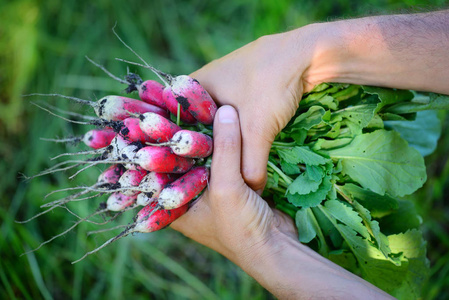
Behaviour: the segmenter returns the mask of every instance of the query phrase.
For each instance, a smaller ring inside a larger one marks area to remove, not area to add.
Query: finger
[[[214,142],[214,149],[211,167],[211,185],[212,187],[218,183],[226,182],[231,184],[243,181],[240,169],[241,167],[241,137],[239,121],[237,111],[232,106],[226,105],[219,108],[216,115],[214,123],[214,132],[213,136]]]
[[[265,136],[261,134],[262,129],[253,128],[254,124],[250,124],[242,128],[243,143],[242,148],[242,172],[243,178],[248,186],[260,194],[265,186],[267,178],[267,165],[269,154],[271,147],[271,142],[267,140]]]

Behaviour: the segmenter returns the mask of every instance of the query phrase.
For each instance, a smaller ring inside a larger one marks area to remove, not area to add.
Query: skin
[[[209,187],[187,213],[172,224],[173,228],[226,256],[259,282],[279,299],[318,299],[322,298],[367,299],[381,299],[391,297],[375,287],[320,256],[298,241],[294,225],[291,219],[268,205],[259,195],[265,183],[268,153],[275,136],[287,123],[293,115],[303,94],[322,82],[336,82],[361,84],[428,91],[449,94],[449,36],[449,10],[424,14],[381,16],[310,25],[284,33],[263,37],[207,65],[191,75],[200,82],[220,106],[214,124],[214,149]]]

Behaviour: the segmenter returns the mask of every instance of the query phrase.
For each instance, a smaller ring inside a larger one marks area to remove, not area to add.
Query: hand
[[[252,261],[255,248],[260,247],[275,238],[281,232],[288,235],[297,240],[297,236],[291,219],[277,210],[272,210],[267,203],[255,192],[246,185],[242,177],[240,169],[241,161],[241,136],[238,116],[236,111],[230,106],[223,106],[218,110],[214,124],[214,150],[211,168],[211,174],[208,188],[202,196],[195,202],[186,215],[174,222],[171,226],[176,230],[224,255],[239,265],[245,265],[248,261]]]
[[[277,297],[281,299],[308,299],[316,297],[329,298],[356,299],[362,295],[367,299],[382,299],[390,297],[372,285],[329,261],[299,242],[292,220],[281,212],[271,208],[260,196],[246,185],[240,172],[241,158],[241,139],[239,122],[237,112],[230,106],[223,106],[218,110],[214,123],[214,150],[212,162],[210,183],[204,194],[194,203],[187,213],[171,224],[172,228],[224,255],[235,263]]]
[[[214,61],[190,75],[197,79],[219,105],[229,104],[236,108],[240,117],[242,136],[242,171],[244,180],[253,190],[262,191],[266,181],[266,167],[270,148],[275,137],[293,116],[297,108],[303,89],[300,80],[302,72],[306,65],[296,64],[294,58],[297,51],[290,39],[291,34],[285,33],[261,38],[239,49],[220,59]]]

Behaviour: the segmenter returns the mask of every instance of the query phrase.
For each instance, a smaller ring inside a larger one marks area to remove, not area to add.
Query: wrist
[[[324,82],[351,82],[357,76],[352,74],[353,70],[352,64],[354,60],[353,53],[348,53],[349,49],[348,44],[350,43],[346,26],[345,21],[311,24],[297,29],[290,32],[294,44],[298,45],[296,51],[297,55],[295,63],[300,65],[298,82],[302,85],[303,92],[308,92],[312,90],[314,86]]]
[[[354,299],[359,299],[361,295],[365,295],[365,299],[392,299],[389,295],[364,280],[340,267],[299,242],[296,235],[289,231],[284,231],[280,228],[273,226],[268,239],[258,247],[254,247],[244,261],[239,261],[241,268],[275,296],[280,299],[313,299],[317,298]]]

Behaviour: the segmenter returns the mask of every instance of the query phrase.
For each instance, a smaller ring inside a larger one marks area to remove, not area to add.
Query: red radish
[[[140,99],[145,102],[158,106],[162,108],[166,108],[166,107],[162,98],[162,94],[164,87],[163,85],[156,81],[152,80],[146,80],[141,84],[137,86],[137,87],[139,94]]]
[[[148,112],[150,113],[145,113],[140,115],[139,120],[140,118],[140,127],[143,132],[152,139],[158,142],[167,142],[177,131],[181,130],[181,128],[166,118],[154,113]]]
[[[84,151],[69,153],[64,153],[54,157],[51,159],[53,160],[63,156],[85,155],[96,154],[101,154],[101,159],[112,158],[118,158],[120,155],[123,148],[132,144],[132,142],[127,140],[123,137],[121,135],[117,135],[111,140],[110,144],[106,147],[89,151]]]
[[[180,103],[184,110],[189,111],[193,116],[196,119],[201,123],[208,125],[213,124],[214,117],[217,110],[217,106],[209,94],[200,84],[197,80],[186,75],[180,75],[169,80],[172,92],[179,104]]]
[[[41,138],[42,140],[55,142],[62,143],[77,143],[82,140],[86,145],[94,149],[98,149],[102,148],[107,147],[115,136],[115,132],[111,129],[94,129],[85,133],[83,136],[70,138],[60,139],[53,139]]]
[[[111,129],[95,129],[88,131],[83,137],[83,142],[88,146],[94,149],[98,149],[106,147],[110,144],[112,140],[115,136],[115,132]]]
[[[129,170],[142,170],[142,168],[138,165],[132,162],[135,157],[137,152],[143,147],[141,144],[133,143],[123,148],[120,152],[119,159],[123,159],[127,161],[131,161],[131,163],[124,163],[124,167]]]
[[[110,163],[131,164],[135,164],[139,166],[144,170],[162,173],[170,173],[181,174],[186,172],[192,168],[195,163],[195,160],[191,158],[183,157],[174,154],[169,147],[146,146],[140,149],[132,159],[125,159],[121,160],[115,159],[108,153],[108,157],[101,157],[94,159],[85,161],[81,160],[71,160],[64,162],[65,164],[72,163],[76,163],[75,167],[80,164],[88,164],[88,166],[80,170],[70,177],[70,179],[86,169],[99,164]],[[46,174],[63,170],[62,168],[54,171],[45,171]],[[43,174],[39,174],[35,176],[40,176]]]
[[[165,209],[174,209],[186,204],[201,192],[207,185],[209,174],[208,168],[203,166],[199,166],[192,169],[181,177],[175,181],[169,184],[163,189],[159,195],[158,200],[158,207]]]
[[[131,73],[126,76],[126,81],[127,79],[129,85],[126,91],[129,93],[135,90],[137,90],[139,94],[139,98],[143,101],[150,104],[166,109],[167,108],[163,99],[162,95],[164,88],[163,84],[153,80],[149,80],[143,81],[137,74]]]
[[[141,66],[149,69],[159,76],[167,86],[171,87],[171,90],[177,101],[183,108],[185,110],[192,114],[193,117],[201,123],[208,125],[212,124],[216,112],[218,108],[209,93],[203,88],[197,80],[186,75],[181,75],[174,77],[159,70],[149,65],[145,61],[145,65],[120,59],[116,59],[128,63]]]
[[[120,188],[128,188],[124,190],[121,193],[126,196],[131,196],[136,195],[140,193],[140,191],[132,189],[135,187],[138,187],[142,179],[146,176],[148,172],[144,170],[127,170],[127,171],[123,173],[118,182]]]
[[[111,188],[106,191],[109,192],[121,192],[126,195],[130,195],[136,193],[138,194],[137,201],[138,205],[144,206],[151,202],[158,197],[164,187],[169,183],[174,181],[174,180],[179,177],[173,174],[163,173],[150,172],[141,179],[140,183],[136,183],[132,185],[127,182],[114,185],[109,187]],[[92,191],[105,192],[105,190],[100,188],[101,189],[91,189]],[[126,173],[121,177],[124,178]]]
[[[143,143],[152,141],[154,142],[157,140],[151,138],[141,130],[140,124],[140,120],[138,118],[130,117],[123,120],[123,125],[118,133],[122,136],[127,140],[135,142],[138,141]]]
[[[137,217],[134,228],[132,230],[135,232],[147,233],[156,231],[164,228],[170,224],[175,220],[184,214],[188,210],[188,205],[184,205],[175,209],[169,210],[160,210],[150,215],[152,211],[156,206],[155,204],[151,204],[146,206],[138,212]]]
[[[184,173],[191,169],[195,162],[193,159],[189,158],[181,157],[174,154],[169,147],[158,147],[148,146],[144,147],[137,152],[135,157],[134,162],[140,165],[144,169],[148,171],[152,171],[160,173]]]
[[[60,97],[72,100],[85,105],[93,107],[96,114],[99,118],[111,121],[123,120],[129,117],[129,113],[138,113],[153,112],[165,117],[169,117],[167,111],[159,107],[134,99],[121,96],[116,96],[112,95],[104,97],[96,102],[82,99],[74,97],[66,96],[59,94],[45,94],[35,93],[27,96],[47,96]]]
[[[97,248],[87,253],[82,257],[75,261],[71,263],[74,264],[82,260],[86,257],[102,249],[113,242],[119,239],[135,232],[147,233],[152,232],[163,229],[184,214],[185,214],[188,208],[188,204],[172,210],[159,210],[155,211],[156,204],[153,203],[146,206],[138,212],[136,221],[132,224],[125,230],[115,237],[108,240],[104,244]]]
[[[142,193],[139,194],[137,198],[137,205],[145,206],[157,198],[162,190],[166,185],[174,180],[174,175],[165,173],[150,172],[144,177],[140,183],[139,188]]]
[[[164,104],[165,102],[167,108],[173,115],[177,116],[178,114],[178,109],[179,107],[180,120],[188,124],[195,124],[197,121],[192,115],[189,111],[185,110],[182,106],[179,105],[176,99],[173,94],[170,86],[167,86],[163,91],[163,95]]]
[[[125,171],[124,167],[122,165],[117,164],[113,165],[112,165],[100,174],[97,180],[97,184],[113,184],[117,183],[122,175]]]
[[[174,134],[170,141],[166,143],[156,144],[146,143],[152,145],[169,146],[175,154],[180,156],[194,158],[204,158],[210,156],[212,152],[213,148],[213,142],[211,137],[205,134],[199,132],[188,130],[180,130]]]
[[[138,194],[130,195],[123,195],[125,194],[119,192],[115,192],[110,195],[106,203],[106,207],[105,211],[122,211],[127,208],[133,207],[136,201],[137,195]]]
[[[86,56],[86,59],[96,66],[101,69],[112,78],[124,84],[129,85],[125,92],[130,93],[136,90],[138,91],[140,99],[145,102],[159,107],[165,109],[167,109],[162,97],[162,93],[164,86],[157,81],[151,80],[143,81],[139,75],[133,73],[129,73],[124,80],[114,75],[101,65],[95,62]]]

